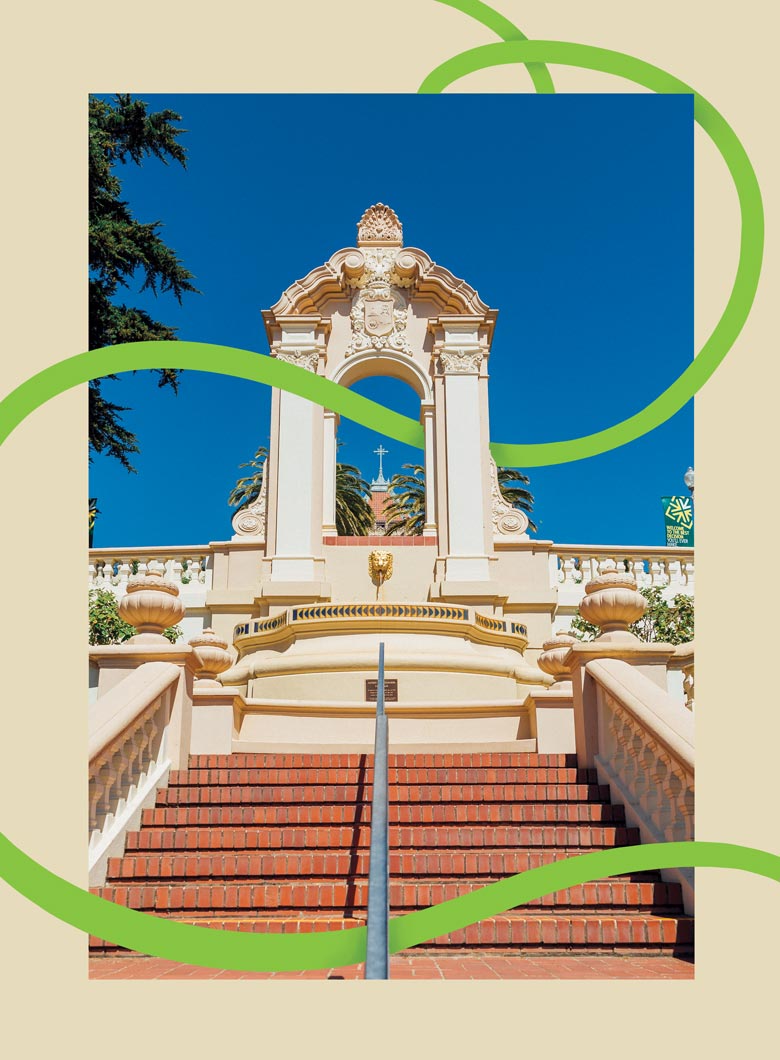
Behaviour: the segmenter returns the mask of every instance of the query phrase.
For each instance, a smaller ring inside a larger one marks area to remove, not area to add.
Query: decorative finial
[[[144,573],[133,576],[128,581],[126,594],[119,602],[118,611],[121,618],[136,628],[137,633],[128,640],[128,644],[167,643],[162,631],[174,625],[184,616],[185,607],[179,596],[179,589],[176,583],[165,580],[160,570],[149,570]]]
[[[383,467],[382,460],[383,456],[388,454],[388,451],[381,445],[373,452],[379,456],[379,472],[378,477],[372,480],[371,485],[372,492],[383,492],[387,491],[389,484],[383,474]]]
[[[395,212],[389,206],[379,203],[370,207],[366,210],[358,223],[358,234],[357,243],[358,247],[380,244],[390,246],[403,246],[403,233],[402,226]]]

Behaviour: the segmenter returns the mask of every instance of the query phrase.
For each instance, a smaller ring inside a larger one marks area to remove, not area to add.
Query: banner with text
[[[694,543],[693,510],[693,502],[691,497],[685,497],[672,496],[662,498],[666,537],[666,546],[671,547],[692,547]]]

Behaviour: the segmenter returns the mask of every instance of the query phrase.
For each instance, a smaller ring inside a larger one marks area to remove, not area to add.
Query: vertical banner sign
[[[667,546],[678,547],[694,546],[693,514],[693,503],[691,497],[681,497],[674,496],[662,498]]]

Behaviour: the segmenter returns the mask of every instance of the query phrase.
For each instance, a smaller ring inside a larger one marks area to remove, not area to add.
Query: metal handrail
[[[384,706],[384,643],[379,644],[379,654],[371,825],[368,892],[365,979],[389,979],[389,861],[388,816],[388,721]]]

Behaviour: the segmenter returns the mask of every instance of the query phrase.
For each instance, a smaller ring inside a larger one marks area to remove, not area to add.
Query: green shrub
[[[118,612],[118,600],[110,589],[100,588],[90,590],[88,610],[89,620],[89,644],[94,645],[105,645],[122,643],[137,633],[135,628],[121,618]],[[179,626],[166,628],[163,635],[174,644],[183,634]]]
[[[647,601],[647,607],[643,617],[630,626],[630,630],[643,642],[660,642],[675,645],[690,642],[694,637],[694,603],[693,598],[684,594],[677,594],[670,603],[663,596],[663,590],[659,587],[647,587],[638,590]],[[598,627],[586,621],[578,611],[572,622],[570,631],[572,635],[583,641],[590,641],[600,634]]]

